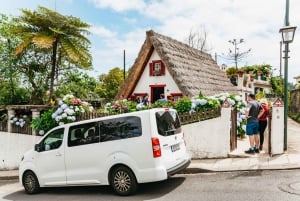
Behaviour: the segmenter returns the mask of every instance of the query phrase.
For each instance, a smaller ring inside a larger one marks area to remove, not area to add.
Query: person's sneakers
[[[245,153],[248,154],[254,154],[255,152],[256,151],[252,148],[249,148],[249,150],[246,150]]]
[[[260,151],[258,147],[255,147],[255,151],[254,149],[255,153],[260,153]]]
[[[263,147],[261,144],[259,147],[260,152],[261,150],[262,152]]]

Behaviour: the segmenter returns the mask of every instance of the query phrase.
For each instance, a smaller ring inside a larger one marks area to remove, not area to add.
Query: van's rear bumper
[[[167,173],[168,177],[169,177],[185,169],[190,165],[191,161],[191,160],[192,159],[188,158],[177,165],[169,169],[167,169]]]

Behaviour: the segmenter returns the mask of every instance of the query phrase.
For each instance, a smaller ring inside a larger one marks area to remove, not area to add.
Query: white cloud
[[[100,26],[91,26],[90,30],[92,34],[96,35],[96,36],[108,38],[114,37],[118,34],[117,33],[105,28],[106,27]]]
[[[107,73],[109,68],[118,67],[123,68],[124,63],[123,56],[125,49],[125,54],[126,62],[125,60],[126,69],[130,68],[133,64],[144,41],[146,37],[145,30],[141,29],[137,29],[130,32],[126,33],[122,35],[115,36],[108,38],[103,38],[102,41],[103,46],[99,49],[95,49],[91,52],[93,52],[93,64],[95,68],[101,73]]]
[[[121,0],[123,1],[117,0],[93,0],[93,3],[99,8],[104,8],[102,9],[108,8],[112,9],[118,12],[121,12],[129,10],[140,10],[145,7],[145,4],[143,0]]]

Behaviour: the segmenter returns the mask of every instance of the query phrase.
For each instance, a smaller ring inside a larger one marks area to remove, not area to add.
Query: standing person
[[[149,104],[149,96],[150,95],[146,94],[143,99],[143,104],[146,106],[150,105]]]
[[[165,95],[164,94],[160,94],[160,99],[156,100],[159,102],[167,102],[166,98],[165,100]]]
[[[259,149],[262,150],[263,146],[264,138],[264,133],[267,126],[267,124],[269,113],[269,109],[268,104],[266,99],[261,99],[260,102],[261,108],[260,112],[258,116],[259,124],[260,143]]]
[[[260,106],[258,102],[256,101],[255,96],[254,94],[249,94],[247,97],[247,101],[248,103],[245,114],[246,116],[247,121],[246,128],[246,134],[247,134],[249,138],[250,146],[249,150],[247,150],[244,152],[250,154],[259,153],[259,134],[258,129],[259,125],[258,121],[258,117],[260,109]]]

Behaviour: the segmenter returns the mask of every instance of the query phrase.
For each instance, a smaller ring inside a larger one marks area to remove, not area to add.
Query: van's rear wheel
[[[135,176],[132,171],[128,168],[124,166],[118,166],[120,167],[116,167],[112,172],[110,179],[110,183],[115,192],[119,195],[123,195],[122,196],[133,194],[137,189],[137,182]]]
[[[22,181],[25,191],[29,194],[34,194],[39,192],[40,190],[40,186],[37,178],[35,174],[31,171],[27,171],[23,176]]]

